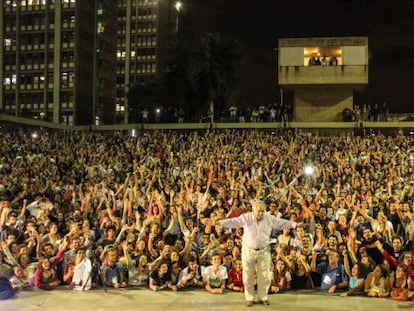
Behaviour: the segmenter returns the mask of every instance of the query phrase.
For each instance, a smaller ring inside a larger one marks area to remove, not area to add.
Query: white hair
[[[264,210],[265,212],[266,208],[266,204],[261,200],[260,200],[257,199],[252,201],[252,207],[254,210],[260,208]]]

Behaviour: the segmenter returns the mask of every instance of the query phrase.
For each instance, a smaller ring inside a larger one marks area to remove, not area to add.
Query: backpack
[[[8,299],[9,298],[13,297],[15,293],[13,288],[12,287],[10,282],[7,278],[3,277],[0,277],[0,300]]]

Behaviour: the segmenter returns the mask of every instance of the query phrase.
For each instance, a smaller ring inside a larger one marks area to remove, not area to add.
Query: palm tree
[[[199,85],[203,91],[204,99],[208,105],[208,109],[211,114],[211,121],[213,122],[214,114],[225,106],[228,98],[232,92],[236,81],[235,66],[240,60],[240,56],[238,50],[238,41],[223,41],[220,34],[214,33],[208,33],[202,37],[202,52],[198,64],[196,74],[198,78]]]
[[[138,81],[133,85],[130,88],[127,94],[128,101],[129,117],[129,123],[136,123],[140,122],[141,116],[141,112],[145,109],[151,111],[160,103],[159,94],[159,88],[160,88],[158,79],[155,77],[149,77],[147,78],[143,78]]]

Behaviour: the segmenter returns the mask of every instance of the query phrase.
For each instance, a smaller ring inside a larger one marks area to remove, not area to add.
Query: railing
[[[350,130],[355,129],[414,129],[414,121],[399,121],[377,122],[369,122],[365,121],[357,122],[291,122],[287,123],[275,122],[254,122],[232,123],[228,122],[202,123],[155,123],[133,124],[123,124],[103,125],[97,126],[93,125],[79,126],[72,126],[28,118],[17,117],[12,115],[0,114],[0,122],[16,124],[29,126],[71,131],[82,131],[86,130],[103,131],[118,131],[141,130],[206,130],[210,128],[219,129],[309,129],[324,129],[331,130],[346,129]]]

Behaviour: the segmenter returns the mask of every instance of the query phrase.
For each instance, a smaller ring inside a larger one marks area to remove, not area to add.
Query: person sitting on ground
[[[123,272],[123,268],[121,264],[117,261],[117,252],[112,249],[107,252],[105,260],[103,264],[103,281],[106,287],[123,288],[127,286]],[[103,251],[106,252],[106,250]]]
[[[338,252],[334,251],[329,251],[328,256],[328,262],[322,262],[316,265],[317,253],[315,252],[312,253],[312,258],[311,265],[312,271],[317,272],[321,277],[321,290],[328,290],[329,293],[335,293],[339,289],[344,289],[348,287],[348,276],[346,275],[344,266],[339,262],[339,256]]]
[[[340,295],[342,297],[346,297],[354,294],[359,292],[363,292],[365,283],[365,279],[367,272],[366,267],[362,264],[358,262],[352,265],[351,269],[348,256],[348,252],[346,250],[343,252],[344,264],[345,270],[349,278],[349,283],[348,290]]]
[[[197,257],[193,256],[188,257],[187,266],[180,273],[178,281],[178,286],[181,290],[183,288],[198,287],[203,287],[204,284],[202,279],[203,271],[204,267],[200,266],[197,261]]]
[[[365,282],[365,286],[364,290],[365,294],[369,297],[375,297],[382,298],[388,296],[391,288],[390,281],[387,271],[383,265],[377,265],[373,272],[369,273]]]
[[[271,293],[278,293],[286,290],[290,288],[290,284],[291,278],[290,274],[287,269],[287,267],[284,261],[280,258],[275,261],[271,284],[269,291]]]
[[[164,261],[162,261],[157,268],[150,273],[149,288],[154,291],[165,290],[163,289],[168,289],[168,288],[174,291],[178,290],[177,289],[177,286],[171,284],[171,273],[169,270],[168,262]]]
[[[411,277],[409,277],[407,271],[408,271],[406,266],[402,264],[399,264],[395,272],[395,277],[392,277],[390,281],[392,288],[390,292],[390,297],[396,300],[406,301],[413,298],[413,281]]]
[[[56,256],[51,258],[45,257],[40,259],[38,263],[38,267],[35,272],[34,279],[34,283],[35,287],[42,289],[52,289],[57,287],[61,283],[57,276],[56,266],[61,260],[63,256],[64,251],[66,248],[68,243],[68,239],[66,237],[59,246],[59,250]]]
[[[148,259],[146,255],[142,253],[136,260],[132,259],[129,253],[128,248],[128,243],[125,241],[121,244],[123,249],[125,261],[125,265],[128,271],[128,286],[141,286],[148,287],[149,281],[149,274]]]
[[[13,276],[9,279],[13,289],[18,290],[28,290],[32,289],[34,283],[33,274],[30,279],[30,277],[23,268],[18,265],[16,265],[12,267],[13,272]]]
[[[209,293],[216,294],[222,294],[224,291],[226,283],[228,276],[227,269],[221,265],[221,260],[219,252],[214,252],[211,256],[211,265],[204,269],[203,278],[205,284],[205,288]]]
[[[91,277],[92,270],[92,266],[91,261],[86,255],[86,251],[84,247],[82,247],[77,249],[76,254],[75,260],[74,262],[73,273],[70,285],[72,286],[74,290],[88,290],[91,288],[92,280],[92,275]]]
[[[243,280],[242,261],[238,258],[234,263],[234,267],[233,267],[229,270],[228,277],[228,281],[227,288],[233,291],[239,292],[243,292],[244,290]]]

